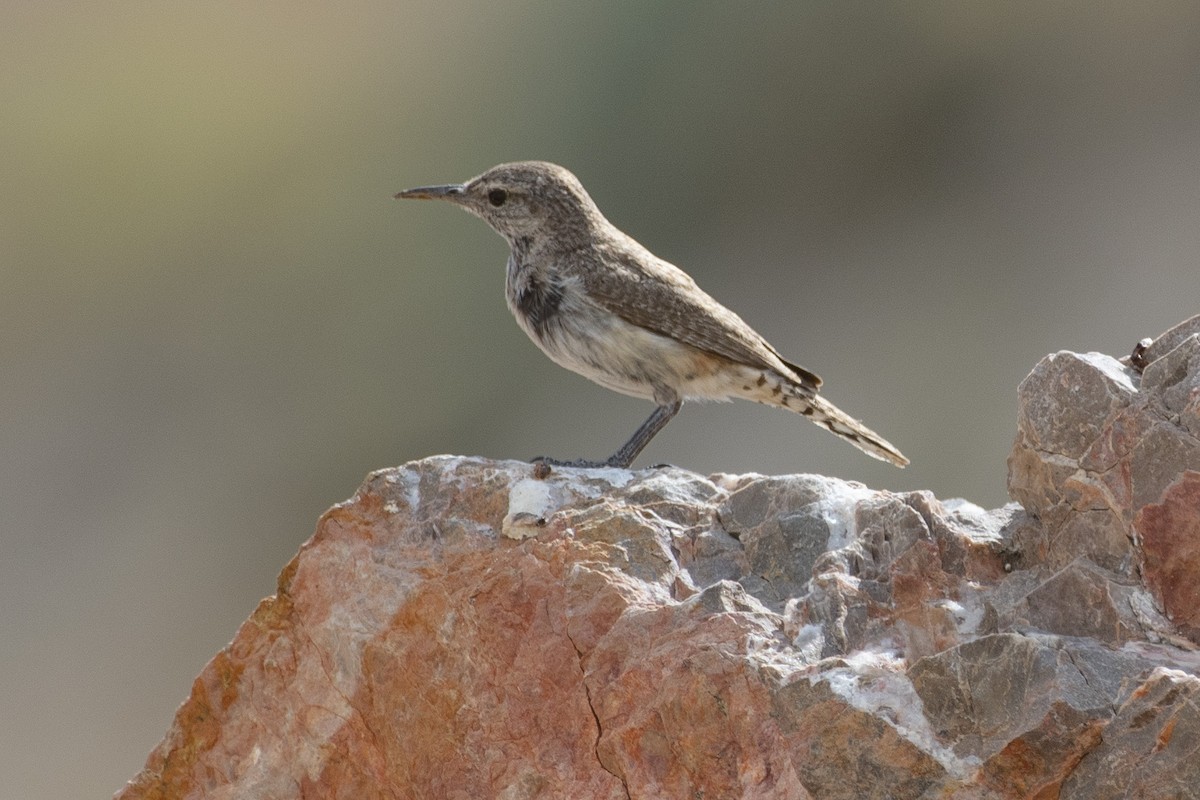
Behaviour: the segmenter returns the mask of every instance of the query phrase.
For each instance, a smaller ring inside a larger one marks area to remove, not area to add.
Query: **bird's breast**
[[[535,340],[543,338],[563,310],[567,290],[562,281],[553,276],[540,276],[534,273],[527,275],[519,282],[510,282],[508,293],[509,305],[514,314]]]

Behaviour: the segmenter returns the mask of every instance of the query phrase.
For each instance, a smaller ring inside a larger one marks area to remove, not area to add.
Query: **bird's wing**
[[[781,364],[796,375],[801,384],[815,390],[821,386],[821,378],[805,368],[787,361],[764,339],[736,314],[718,303],[697,286],[691,277],[673,265],[654,256],[635,242],[629,241],[603,247],[598,254],[605,264],[605,269],[583,269],[581,277],[588,296],[607,310],[633,324],[739,363],[778,371]]]

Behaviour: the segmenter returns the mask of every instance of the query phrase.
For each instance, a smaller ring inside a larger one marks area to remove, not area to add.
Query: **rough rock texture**
[[[1019,431],[1010,464],[1014,505],[992,511],[918,492],[899,496],[819,476],[698,476],[679,469],[555,471],[541,479],[528,464],[440,456],[372,474],[352,499],[331,509],[231,644],[202,671],[166,737],[121,798],[1200,798],[1200,616],[1200,319],[1190,333],[1172,332],[1174,346],[1144,347],[1145,372],[1100,355],[1055,354],[1041,362],[1021,387]]]
[[[1060,352],[1043,359],[1019,387],[1018,433],[1009,462],[1009,492],[1039,524],[1014,536],[1014,549],[1040,573],[1059,567],[1071,575],[1067,580],[1093,601],[1075,614],[1094,614],[1096,630],[1086,633],[1117,644],[1137,635],[1138,626],[1159,632],[1163,641],[1178,633],[1200,644],[1200,315],[1185,321],[1121,362],[1101,354]],[[1098,595],[1116,591],[1122,598],[1111,604]],[[1143,586],[1151,591],[1152,605],[1140,594]],[[1056,631],[1052,622],[1044,619],[1039,627]],[[1156,617],[1162,611],[1169,622]]]

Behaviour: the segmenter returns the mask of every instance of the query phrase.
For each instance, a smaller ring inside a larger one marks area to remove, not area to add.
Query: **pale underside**
[[[583,295],[577,278],[569,278],[566,282],[562,306],[551,325],[540,336],[520,313],[515,315],[531,339],[556,363],[614,391],[665,405],[677,399],[688,401],[723,401],[740,398],[778,405],[783,385],[792,384],[794,395],[796,381],[783,377],[779,371],[739,363],[637,325],[599,306]]]

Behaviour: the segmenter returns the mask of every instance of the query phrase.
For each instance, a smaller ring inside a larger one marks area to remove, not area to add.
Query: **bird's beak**
[[[463,197],[466,189],[465,184],[449,184],[414,188],[402,191],[395,195],[395,199],[442,199],[456,201]]]

